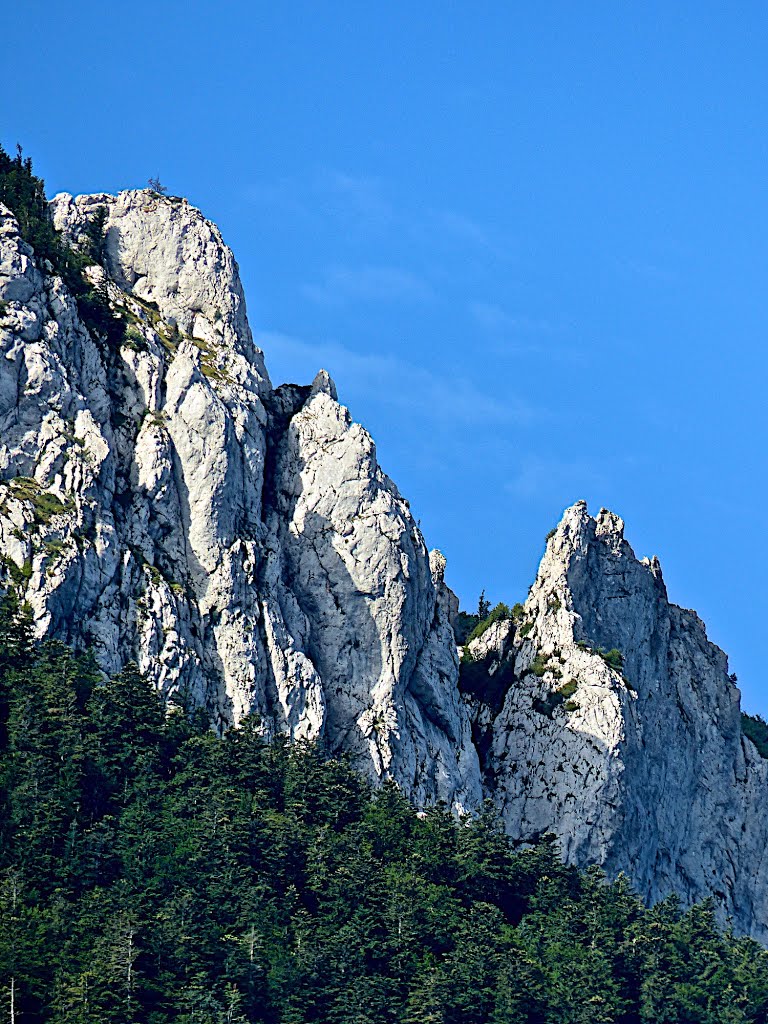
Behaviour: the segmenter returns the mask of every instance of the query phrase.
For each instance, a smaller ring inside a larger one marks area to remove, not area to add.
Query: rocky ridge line
[[[712,892],[740,930],[768,940],[765,816],[761,815],[767,765],[740,732],[738,691],[728,677],[725,655],[709,642],[698,617],[669,603],[658,562],[635,559],[618,518],[604,511],[594,520],[582,502],[568,510],[551,539],[521,616],[496,622],[464,654],[461,674],[452,627],[458,604],[444,582],[445,559],[428,551],[407,503],[378,465],[374,442],[338,400],[332,380],[322,370],[310,386],[271,386],[262,354],[252,340],[235,260],[215,227],[187,202],[144,190],[112,196],[57,196],[51,206],[56,225],[76,245],[98,216],[103,218],[103,260],[85,271],[92,286],[109,304],[116,330],[87,329],[74,298],[49,266],[38,266],[10,211],[0,206],[0,546],[2,579],[24,590],[40,629],[76,646],[90,645],[110,673],[134,659],[162,691],[204,706],[221,729],[255,711],[267,733],[324,741],[374,778],[393,777],[419,806],[442,799],[461,812],[493,799],[512,838],[523,840],[554,830],[568,861],[626,871],[645,898],[652,900],[676,890],[688,902]]]

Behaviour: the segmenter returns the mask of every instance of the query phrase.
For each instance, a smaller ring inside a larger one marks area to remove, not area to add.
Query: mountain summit
[[[593,519],[582,502],[569,509],[552,535],[526,604],[490,617],[458,653],[453,628],[459,606],[444,581],[445,558],[427,547],[405,499],[378,465],[373,439],[339,402],[332,379],[321,369],[311,385],[272,388],[261,351],[253,343],[236,263],[217,229],[186,201],[140,189],[118,195],[58,196],[50,203],[54,226],[83,264],[80,294],[53,263],[31,249],[10,209],[0,205],[0,566],[4,586],[15,585],[33,608],[37,628],[78,648],[90,647],[108,673],[134,660],[163,694],[202,705],[220,730],[255,712],[266,734],[320,741],[375,779],[392,777],[418,806],[442,800],[461,813],[493,800],[511,837],[522,841],[553,830],[568,861],[625,872],[649,901],[675,890],[688,902],[712,893],[740,930],[768,940],[765,798],[768,764],[741,731],[738,691],[696,614],[669,604],[658,561],[638,561],[624,538],[621,519],[604,510]]]

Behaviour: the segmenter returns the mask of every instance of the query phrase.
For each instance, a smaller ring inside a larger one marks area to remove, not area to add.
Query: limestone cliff
[[[554,830],[569,861],[625,871],[650,901],[673,890],[691,901],[712,892],[740,929],[768,940],[768,887],[764,798],[768,766],[740,731],[738,691],[728,677],[725,655],[710,643],[698,617],[669,603],[657,561],[637,561],[623,537],[623,523],[607,511],[592,519],[582,502],[569,509],[552,537],[523,612],[495,623],[465,650],[460,671],[452,624],[458,606],[444,582],[445,559],[428,549],[406,502],[378,464],[373,440],[338,401],[333,381],[321,370],[311,385],[273,387],[250,331],[236,263],[215,227],[187,202],[147,191],[56,199],[50,205],[56,226],[76,249],[98,233],[99,258],[84,272],[108,319],[91,321],[49,263],[36,260],[8,209],[0,209],[0,584],[14,583],[31,603],[39,631],[94,650],[108,672],[134,659],[161,691],[204,705],[221,729],[255,711],[266,733],[321,740],[373,777],[392,776],[419,806],[441,799],[461,812],[493,799],[511,836],[523,840]]]
[[[186,202],[147,191],[54,199],[54,223],[76,247],[90,224],[103,221],[103,259],[85,272],[116,318],[116,331],[87,331],[72,296],[50,267],[38,266],[9,211],[0,207],[0,477],[0,548],[5,576],[23,587],[40,628],[77,646],[90,645],[110,672],[134,659],[166,695],[176,691],[205,706],[222,727],[256,711],[267,732],[287,732],[292,738],[323,738],[332,749],[350,751],[358,765],[372,774],[389,773],[420,801],[442,799],[458,808],[475,805],[480,797],[478,763],[456,687],[457,665],[440,554],[430,556],[407,504],[379,467],[371,438],[338,402],[331,380],[321,372],[311,388],[271,388],[261,351],[253,344],[236,264],[217,229]]]
[[[600,863],[611,876],[623,870],[649,902],[675,891],[688,903],[713,894],[740,930],[768,939],[768,867],[764,855],[768,834],[764,812],[768,765],[741,732],[738,690],[728,675],[726,655],[707,639],[703,623],[695,614],[669,603],[657,559],[638,561],[623,536],[623,521],[605,510],[592,519],[582,501],[569,509],[551,538],[521,617],[498,623],[469,645],[473,659],[463,666],[462,687],[472,715],[486,788],[495,801],[511,836],[525,839],[549,830],[558,834],[566,858],[576,864]]]

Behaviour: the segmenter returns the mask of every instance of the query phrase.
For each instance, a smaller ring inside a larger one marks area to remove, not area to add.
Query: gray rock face
[[[116,341],[87,330],[63,282],[37,265],[8,210],[0,209],[0,350],[0,549],[5,577],[24,587],[41,633],[47,630],[76,646],[91,645],[108,672],[134,659],[166,695],[176,692],[207,708],[222,727],[255,711],[267,733],[286,732],[293,738],[322,738],[373,776],[391,775],[420,801],[445,800],[460,810],[480,800],[479,767],[456,686],[457,668],[441,555],[429,555],[407,504],[378,466],[373,441],[339,403],[330,377],[320,372],[311,388],[272,389],[261,352],[252,341],[236,264],[217,230],[186,202],[139,191],[112,196],[58,197],[51,203],[55,226],[76,244],[99,215],[104,221],[104,260],[86,272],[121,322]]]
[[[575,864],[599,863],[611,875],[626,871],[643,897],[652,902],[674,891],[688,903],[713,894],[738,929],[768,940],[768,870],[763,856],[768,836],[764,812],[768,764],[741,734],[738,690],[727,675],[727,657],[707,639],[703,624],[694,613],[669,604],[657,559],[638,561],[623,536],[623,521],[605,510],[594,520],[581,502],[568,510],[548,545],[521,621],[500,623],[470,645],[476,661],[465,675],[465,698],[471,710],[486,784],[512,837],[526,839],[549,830],[559,835],[565,858]],[[615,657],[598,654],[616,649],[623,655],[623,668]],[[492,682],[504,674],[501,689]]]
[[[449,796],[458,807],[474,806],[481,797],[477,761],[456,686],[458,666],[443,579],[445,561],[437,551],[429,555],[406,502],[377,465],[374,441],[337,401],[331,380],[321,372],[304,400],[285,411],[286,391],[279,389],[283,415],[293,412],[274,449],[266,523],[280,570],[269,614],[287,627],[273,646],[301,657],[308,684],[296,690],[299,701],[318,687],[311,736],[323,730],[334,748],[350,751],[358,763],[371,762],[377,775],[395,777],[418,802]],[[277,673],[279,691],[287,695],[296,689],[293,659],[287,672]]]
[[[740,929],[768,941],[765,799],[768,765],[741,734],[738,691],[729,679],[725,655],[710,643],[696,614],[669,604],[658,562],[635,560],[618,518],[604,511],[594,520],[581,502],[566,512],[548,547],[521,617],[497,622],[465,649],[460,670],[452,627],[458,603],[444,582],[445,558],[428,550],[406,502],[378,464],[373,440],[338,401],[333,381],[322,370],[311,385],[273,388],[249,328],[236,263],[216,228],[186,202],[143,191],[53,200],[54,223],[76,244],[103,217],[103,255],[86,276],[119,322],[111,333],[85,327],[75,300],[49,266],[39,266],[8,210],[0,209],[0,584],[15,583],[31,603],[38,628],[78,647],[90,645],[107,672],[135,660],[165,695],[177,693],[206,708],[221,728],[256,712],[266,733],[325,742],[374,778],[393,777],[419,806],[442,799],[459,812],[493,799],[511,836],[524,841],[554,830],[568,861],[626,871],[648,901],[676,890],[687,902],[713,893]]]

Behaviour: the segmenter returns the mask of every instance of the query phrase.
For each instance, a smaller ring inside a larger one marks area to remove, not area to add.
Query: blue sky
[[[765,587],[766,303],[768,216],[768,9],[763,4],[563,3],[222,3],[43,3],[8,4],[3,12],[0,140],[9,149],[21,141],[53,193],[141,188],[153,174],[216,220],[240,262],[253,330],[260,337],[273,381],[309,381],[320,365],[332,372],[343,400],[375,436],[381,463],[409,499],[428,540],[448,556],[448,579],[469,609],[483,587],[492,601],[524,598],[549,530],[565,506],[582,497],[621,513],[637,555],[659,554],[672,600],[697,610],[738,674],[746,708],[768,714],[768,689],[762,653],[768,604]]]

